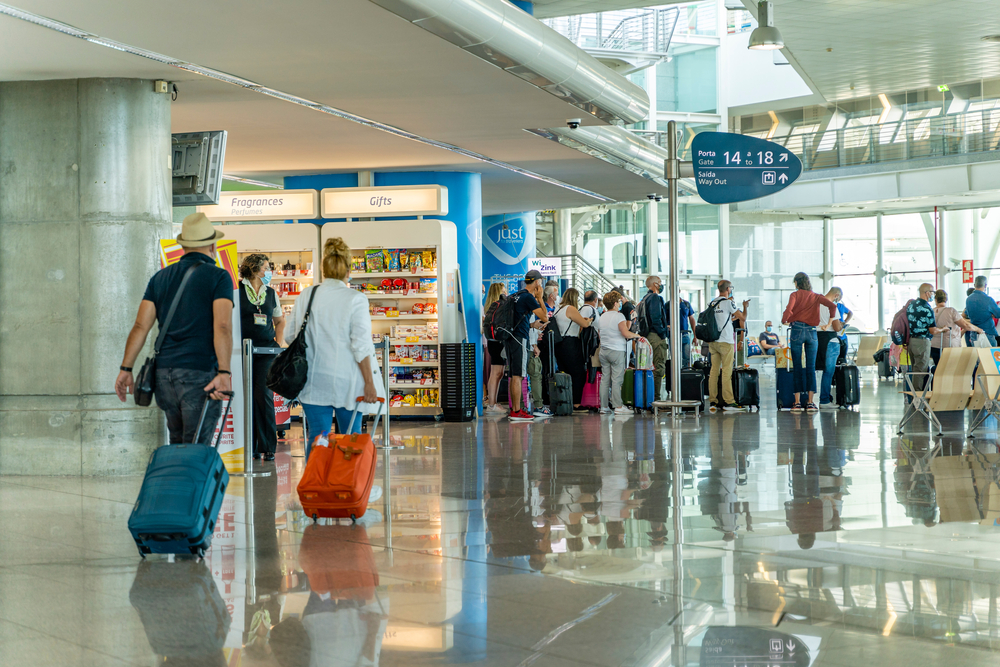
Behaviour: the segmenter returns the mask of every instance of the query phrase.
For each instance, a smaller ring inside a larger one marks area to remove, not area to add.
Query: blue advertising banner
[[[515,292],[528,269],[528,262],[535,254],[535,224],[536,212],[529,212],[489,216],[483,217],[483,234],[482,238],[483,254],[482,280],[486,290],[492,282],[504,282],[509,293]]]
[[[794,182],[802,173],[802,164],[798,157],[781,145],[754,137],[732,133],[702,132],[695,136],[691,144],[693,164],[699,197],[711,204],[725,204],[755,199],[776,193]]]

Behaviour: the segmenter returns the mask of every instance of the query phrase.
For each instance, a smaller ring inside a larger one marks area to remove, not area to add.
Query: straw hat
[[[214,244],[218,240],[224,237],[224,233],[215,229],[205,214],[199,212],[186,216],[183,221],[181,234],[177,238],[178,244],[186,248],[202,247]]]

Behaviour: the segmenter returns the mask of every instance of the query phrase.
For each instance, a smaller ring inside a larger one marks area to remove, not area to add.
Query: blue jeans
[[[833,402],[831,393],[832,383],[835,370],[841,349],[839,338],[835,337],[828,342],[826,349],[826,355],[825,362],[822,368],[823,375],[822,375],[820,391],[820,403],[825,404]]]
[[[682,353],[682,368],[690,368],[692,363],[691,356],[691,331],[682,331],[682,339],[681,343]]]
[[[815,328],[799,322],[793,322],[791,326],[790,341],[793,369],[793,390],[796,395],[816,391],[815,365],[818,343]],[[799,396],[799,404],[806,404],[808,396]],[[802,365],[802,353],[805,349],[805,366]]]
[[[343,408],[302,403],[305,420],[306,440],[306,458],[308,459],[315,438],[325,431],[329,433],[335,414],[337,421],[338,431],[342,434],[361,433],[361,426],[364,415],[359,411],[352,424],[351,417],[354,411]]]

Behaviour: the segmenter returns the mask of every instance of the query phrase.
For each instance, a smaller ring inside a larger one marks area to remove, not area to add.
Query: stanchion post
[[[233,476],[249,477],[257,477],[270,476],[270,471],[253,471],[253,361],[254,347],[251,339],[244,339],[242,360],[243,366],[243,411],[244,449],[244,471],[240,473],[233,473]]]
[[[680,382],[683,357],[681,346],[681,325],[679,311],[679,251],[678,190],[677,181],[680,176],[680,166],[677,155],[676,121],[668,121],[667,144],[668,158],[665,171],[668,184],[668,192],[669,250],[670,254],[669,271],[669,282],[670,298],[669,315],[671,324],[669,335],[669,344],[671,355],[671,400],[676,402],[681,400]],[[676,415],[678,408],[671,407],[672,415]]]
[[[382,458],[383,470],[383,498],[385,537],[385,551],[389,552],[391,561],[392,522],[391,515],[390,470],[390,451],[394,449],[401,449],[401,446],[392,446],[390,440],[390,387],[389,358],[391,346],[389,335],[383,335],[382,362],[385,396],[385,403],[381,405],[385,412],[382,422],[383,426]]]

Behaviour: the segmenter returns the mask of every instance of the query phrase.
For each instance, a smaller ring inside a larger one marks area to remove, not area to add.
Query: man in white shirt
[[[716,321],[720,334],[719,339],[708,344],[711,361],[711,371],[709,381],[709,390],[710,412],[715,413],[720,408],[724,411],[737,411],[741,409],[735,403],[733,392],[733,371],[736,341],[733,320],[745,323],[749,300],[743,301],[743,311],[738,310],[732,297],[733,287],[731,281],[723,280],[718,283],[719,296],[709,305],[714,306]],[[722,401],[718,397],[720,373],[722,380]]]

